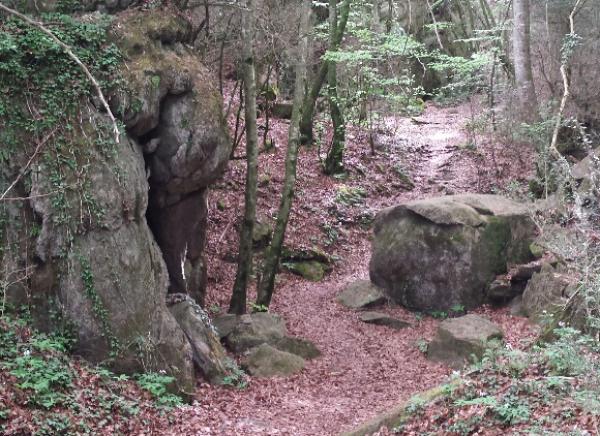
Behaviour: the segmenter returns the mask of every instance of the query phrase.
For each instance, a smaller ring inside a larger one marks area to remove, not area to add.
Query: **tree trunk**
[[[529,121],[535,120],[538,115],[538,107],[533,78],[532,67],[530,43],[530,0],[514,0],[513,5],[513,14],[514,22],[513,37],[515,69],[515,77],[519,107],[522,114]]]
[[[252,42],[253,10],[253,0],[247,0],[246,7],[242,12],[242,21],[241,32],[243,44],[242,50],[244,70],[245,104],[246,144],[247,168],[245,194],[245,205],[244,220],[241,227],[237,271],[229,309],[229,313],[241,314],[245,313],[246,309],[248,279],[252,269],[252,236],[256,214],[257,186],[258,138],[257,134],[256,77]]]
[[[265,255],[262,277],[258,291],[257,304],[266,306],[270,305],[275,283],[275,279],[278,267],[295,190],[298,150],[300,142],[300,134],[299,127],[306,80],[308,49],[308,38],[310,23],[311,0],[303,0],[302,9],[302,17],[299,31],[300,39],[298,58],[298,63],[295,69],[295,83],[292,116],[288,134],[288,142],[284,183],[281,200],[271,243]]]
[[[328,62],[323,61],[320,66],[311,86],[309,91],[304,100],[302,110],[302,115],[300,123],[301,144],[305,144],[314,142],[313,129],[314,111],[317,99],[327,78],[328,66]],[[340,6],[340,12],[339,23],[337,26],[334,43],[333,45],[330,44],[329,50],[337,49],[341,44],[345,31],[349,15],[351,0],[345,0]]]
[[[330,175],[338,173],[343,170],[343,157],[345,146],[345,121],[339,103],[337,88],[337,71],[335,62],[328,61],[328,101],[330,108],[330,113],[333,126],[333,134],[332,145],[326,158],[324,170],[326,174]],[[337,0],[329,0],[330,47],[330,51],[337,51],[336,41],[337,17]]]

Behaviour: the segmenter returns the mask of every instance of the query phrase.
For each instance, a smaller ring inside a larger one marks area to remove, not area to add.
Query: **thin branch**
[[[20,181],[27,171],[27,170],[41,150],[47,141],[53,136],[57,129],[57,127],[49,133],[38,143],[34,152],[26,164],[21,170],[19,174],[16,178],[6,190],[0,197],[0,202],[4,201],[7,195],[17,184]]]
[[[115,142],[120,143],[120,136],[118,124],[106,100],[98,82],[85,65],[73,52],[71,48],[57,37],[40,22],[34,20],[27,16],[0,3],[0,9],[22,20],[28,24],[38,29],[47,35],[66,52],[69,57],[79,66],[93,85],[100,100],[112,123]]]
[[[553,133],[549,151],[556,157],[561,157],[560,153],[557,148],[558,138],[566,105],[570,96],[570,80],[568,72],[568,68],[569,60],[565,59],[561,64],[560,71],[563,82],[564,89],[558,113],[557,114]],[[574,18],[583,0],[577,0],[569,16],[570,28],[570,36],[575,35],[575,29]]]

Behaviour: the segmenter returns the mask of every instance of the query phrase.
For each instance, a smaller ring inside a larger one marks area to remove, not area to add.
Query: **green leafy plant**
[[[269,310],[268,306],[260,304],[252,303],[250,303],[251,308],[253,312],[268,312]]]
[[[226,386],[230,386],[239,389],[245,389],[248,385],[246,373],[241,369],[239,367],[233,360],[228,358],[225,362],[226,369],[228,374],[222,379],[222,384]]]
[[[361,187],[352,187],[345,185],[340,185],[337,189],[336,194],[335,201],[340,204],[347,206],[353,206],[358,205],[364,203],[367,193],[365,189]]]
[[[143,389],[149,392],[157,403],[161,406],[168,408],[179,406],[183,404],[182,398],[169,392],[169,388],[175,381],[174,377],[158,373],[148,372],[150,373],[137,374],[135,377],[137,384]]]
[[[29,351],[25,351],[24,355],[17,357],[6,365],[10,368],[10,374],[17,378],[19,388],[31,391],[31,396],[29,401],[33,404],[49,409],[65,400],[64,390],[71,385],[73,376],[70,370],[63,361],[57,358],[45,358],[33,355]]]

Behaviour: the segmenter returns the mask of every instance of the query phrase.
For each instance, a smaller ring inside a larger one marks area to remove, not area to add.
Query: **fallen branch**
[[[0,3],[0,9],[22,20],[28,24],[38,29],[47,35],[66,52],[69,57],[79,66],[93,85],[100,100],[112,123],[114,136],[116,144],[120,142],[120,136],[118,124],[110,108],[98,82],[85,65],[73,52],[71,48],[57,37],[41,23],[32,19],[29,17]]]

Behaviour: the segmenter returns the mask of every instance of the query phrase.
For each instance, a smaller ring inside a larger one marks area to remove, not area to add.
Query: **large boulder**
[[[469,194],[414,201],[384,210],[378,214],[374,227],[373,251],[370,263],[370,275],[372,282],[386,291],[393,300],[411,309],[420,310],[447,310],[457,305],[470,309],[485,303],[487,287],[497,275],[506,273],[509,265],[527,262],[532,256],[529,247],[535,234],[535,225],[530,217],[526,206],[500,196]]]
[[[437,336],[429,343],[427,351],[427,357],[431,360],[442,362],[454,368],[459,368],[463,366],[473,358],[471,357],[481,358],[490,341],[502,339],[503,333],[501,329],[497,325],[486,319],[477,315],[470,314],[462,317],[444,320],[438,327]]]
[[[288,376],[301,372],[305,365],[304,359],[294,354],[279,350],[267,344],[262,344],[252,349],[248,355],[242,360],[242,366],[251,376],[260,377]]]

